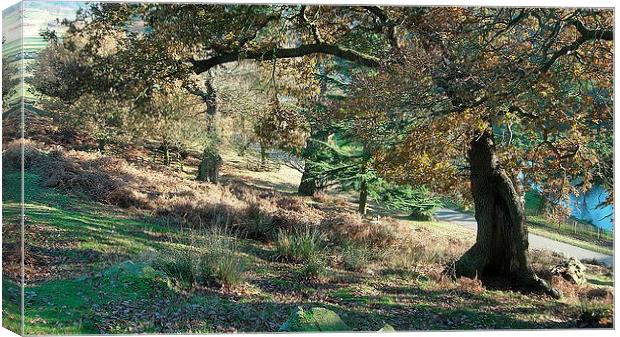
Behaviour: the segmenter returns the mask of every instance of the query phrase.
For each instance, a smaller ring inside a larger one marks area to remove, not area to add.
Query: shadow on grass
[[[514,328],[574,328],[574,323],[569,320],[558,322],[547,319],[540,321],[527,318],[548,315],[550,309],[544,305],[504,303],[486,295],[457,293],[448,291],[429,290],[410,286],[393,286],[378,287],[379,295],[347,295],[341,292],[346,282],[302,283],[293,276],[294,266],[286,266],[281,270],[248,282],[259,290],[257,294],[240,294],[209,290],[190,292],[175,289],[165,277],[153,272],[137,273],[119,268],[112,256],[134,256],[146,250],[162,251],[169,248],[165,236],[171,229],[159,222],[133,218],[114,210],[106,210],[105,206],[67,197],[53,190],[37,187],[36,176],[27,177],[32,189],[26,210],[26,228],[33,245],[55,243],[60,246],[46,250],[40,247],[41,254],[73,257],[72,263],[84,265],[84,271],[92,271],[77,278],[69,278],[61,274],[55,276],[65,278],[26,285],[26,334],[61,334],[163,332],[274,332],[298,306],[320,306],[336,311],[348,325],[359,331],[377,331],[387,322],[399,330],[424,330]],[[269,262],[270,251],[254,246],[244,252]],[[58,229],[57,236],[32,237],[41,234],[31,230],[41,227]],[[9,212],[18,212],[19,203],[8,202]],[[102,272],[102,264],[115,265]],[[553,302],[562,309],[566,304]],[[49,241],[35,241],[43,238]]]
[[[42,333],[121,333],[140,332],[163,333],[214,332],[274,332],[296,308],[319,306],[335,311],[355,331],[378,331],[386,322],[401,331],[410,330],[530,329],[575,327],[573,322],[540,321],[523,319],[529,315],[535,317],[546,314],[544,308],[526,305],[498,308],[501,303],[484,296],[473,296],[462,301],[443,292],[409,288],[391,289],[392,294],[408,295],[412,297],[405,303],[382,303],[380,297],[369,296],[366,301],[346,301],[316,300],[282,301],[277,298],[243,296],[206,291],[187,294],[173,290],[160,280],[138,276],[119,274],[107,275],[75,280],[53,281],[28,288],[26,294],[26,331],[33,334]]]

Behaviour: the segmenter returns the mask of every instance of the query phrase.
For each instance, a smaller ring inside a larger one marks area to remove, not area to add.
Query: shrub
[[[279,257],[285,260],[293,262],[306,262],[317,255],[320,255],[322,251],[323,237],[321,233],[315,228],[306,227],[302,230],[279,230],[276,241],[276,250]]]
[[[23,160],[24,169],[28,169],[34,166],[44,164],[49,160],[39,148],[44,145],[28,139],[18,139],[9,142],[4,145],[2,155],[3,167],[17,170],[21,170],[22,166],[22,158]]]
[[[425,187],[419,187],[413,188],[406,185],[396,185],[388,183],[384,183],[375,193],[375,198],[377,198],[378,202],[390,209],[397,209],[411,212],[411,215],[415,220],[426,221],[432,220],[432,217],[435,211],[443,206],[442,199],[433,194]]]
[[[25,153],[26,147],[22,140],[15,140],[4,144],[2,155],[3,163],[3,168],[8,171],[8,168],[16,170],[21,170],[22,160],[22,145],[23,145]],[[28,167],[26,164],[26,156],[24,153],[24,165],[27,170]]]

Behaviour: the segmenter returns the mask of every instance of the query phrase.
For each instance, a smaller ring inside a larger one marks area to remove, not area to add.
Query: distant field
[[[40,37],[24,37],[23,50],[27,52],[34,51],[38,51],[44,48],[48,44],[43,38],[39,36]],[[11,56],[17,54],[21,49],[21,40],[16,40],[14,41],[10,41],[6,42],[3,46],[3,56]]]

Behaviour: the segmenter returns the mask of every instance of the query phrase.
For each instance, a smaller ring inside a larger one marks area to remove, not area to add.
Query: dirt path
[[[567,256],[574,257],[578,259],[594,259],[601,262],[610,267],[613,267],[613,256],[603,254],[585,249],[530,233],[529,236],[529,243],[530,249],[550,250],[556,252],[561,253]],[[443,208],[436,212],[435,217],[439,220],[458,224],[464,227],[469,228],[475,231],[477,227],[476,219],[471,215],[449,209]]]
[[[276,171],[251,171],[246,168],[247,163],[231,151],[225,153],[225,167],[222,174],[262,188],[271,188],[288,193],[294,193],[301,179],[301,172],[282,164]],[[613,267],[613,257],[608,255],[595,252],[533,234],[529,234],[530,249],[537,249],[550,250],[580,259],[594,259],[600,261],[608,266]],[[442,207],[435,215],[438,220],[458,224],[475,232],[477,225],[475,218],[471,215]],[[356,212],[358,196],[356,192],[339,192],[329,193],[343,198],[349,202],[350,212]],[[379,205],[370,200],[368,206],[370,213],[394,216],[393,212],[381,209]]]

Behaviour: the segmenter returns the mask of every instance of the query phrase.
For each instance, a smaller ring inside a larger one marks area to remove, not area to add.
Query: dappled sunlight
[[[55,335],[298,332],[612,328],[614,324],[613,230],[598,228],[597,223],[613,224],[614,114],[614,11],[607,8],[375,6],[288,4],[146,4],[52,3],[42,5],[27,1],[4,12],[7,33],[3,40],[3,308],[4,326],[27,335]],[[580,206],[579,220],[570,203]]]

